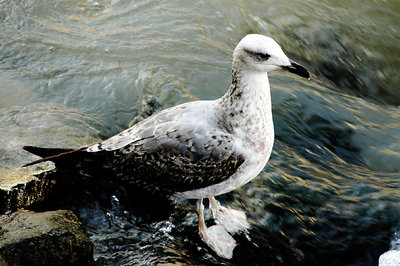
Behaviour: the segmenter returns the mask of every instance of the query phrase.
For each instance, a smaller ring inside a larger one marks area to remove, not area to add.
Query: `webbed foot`
[[[213,197],[210,197],[209,200],[210,206],[213,216],[218,222],[218,224],[223,226],[227,232],[232,233],[236,233],[240,231],[244,231],[250,228],[250,224],[247,222],[246,215],[243,211],[236,210],[224,207]]]

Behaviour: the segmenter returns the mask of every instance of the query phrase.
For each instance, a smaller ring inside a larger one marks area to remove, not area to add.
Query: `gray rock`
[[[26,208],[33,204],[45,200],[50,194],[56,182],[53,177],[55,170],[46,171],[42,171],[50,169],[47,166],[47,169],[41,169],[38,171],[33,172],[27,169],[21,168],[11,171],[5,175],[0,177],[0,215],[10,211],[14,211],[20,208]]]
[[[89,239],[83,226],[76,216],[70,211],[65,210],[51,211],[39,213],[26,210],[20,210],[11,214],[0,216],[0,265],[94,265],[93,256],[93,244]]]

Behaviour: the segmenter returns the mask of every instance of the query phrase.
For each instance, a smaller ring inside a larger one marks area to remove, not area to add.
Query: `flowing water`
[[[236,237],[239,243],[232,261],[217,258],[199,239],[193,205],[186,201],[174,199],[167,214],[158,219],[147,219],[146,212],[139,214],[118,201],[117,197],[109,195],[74,208],[86,226],[95,246],[95,258],[100,265],[129,265],[158,263],[296,265],[300,259],[306,265],[376,265],[380,254],[390,249],[399,249],[400,211],[400,78],[400,2],[396,0],[377,1],[315,0],[226,1],[78,0],[72,1],[26,0],[4,1],[0,2],[0,175],[19,171],[19,166],[35,158],[20,149],[24,145],[77,147],[107,138],[128,127],[133,120],[149,111],[147,102],[158,104],[160,109],[196,99],[214,99],[224,94],[230,84],[231,54],[238,41],[247,33],[259,33],[271,36],[280,44],[289,57],[307,67],[313,74],[310,81],[279,71],[270,74],[276,140],[273,153],[263,172],[249,184],[219,199],[228,206],[246,211],[253,229]]]

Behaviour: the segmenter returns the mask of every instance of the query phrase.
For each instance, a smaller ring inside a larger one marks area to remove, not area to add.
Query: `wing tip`
[[[38,148],[34,146],[33,146],[25,145],[27,146],[23,146],[22,149],[31,153],[35,154],[35,150],[39,149]],[[37,160],[36,160],[25,164],[21,166],[23,168],[39,163],[44,160],[42,159],[44,158]]]
[[[51,161],[55,162],[56,159],[64,155],[79,151],[79,149],[76,150],[72,149],[52,148],[44,148],[33,146],[23,146],[22,148],[27,151],[38,156],[39,156],[43,158],[28,163],[23,165],[22,167],[25,167],[47,161]]]
[[[30,152],[34,150],[35,150],[36,147],[34,146],[30,146],[26,145],[28,146],[23,146],[22,149],[27,151]]]

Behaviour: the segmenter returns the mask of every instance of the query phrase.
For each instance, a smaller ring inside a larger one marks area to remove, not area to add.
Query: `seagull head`
[[[245,69],[256,72],[269,72],[280,68],[306,78],[310,78],[309,72],[304,67],[299,64],[294,62],[288,58],[277,43],[271,38],[263,35],[255,34],[249,34],[242,39],[234,50],[233,57],[233,64],[238,68]]]

